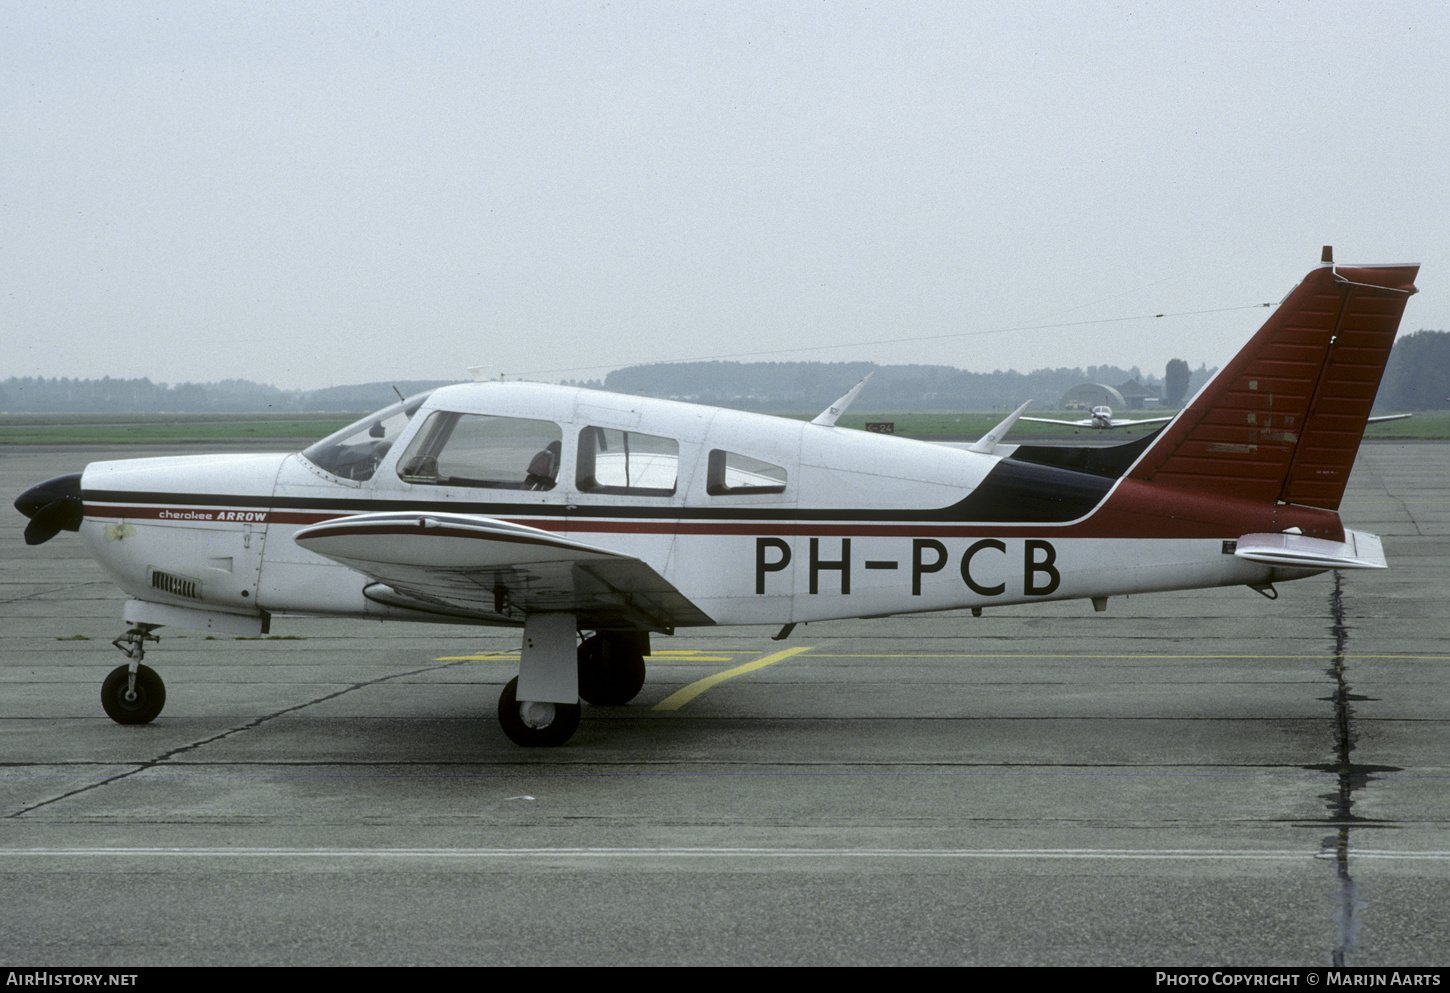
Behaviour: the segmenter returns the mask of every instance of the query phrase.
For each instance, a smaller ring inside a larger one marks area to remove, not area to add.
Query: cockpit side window
[[[676,492],[679,462],[679,445],[675,439],[589,425],[580,432],[576,480],[578,488],[584,492],[637,495],[668,496]]]
[[[326,437],[303,450],[302,456],[323,470],[341,478],[360,482],[371,479],[378,466],[429,395],[422,393],[385,408]]]
[[[783,467],[736,453],[718,449],[709,451],[707,469],[707,493],[712,496],[731,495],[776,494],[785,492],[787,474]]]
[[[527,490],[550,490],[556,485],[562,447],[562,429],[552,421],[439,411],[433,411],[398,462],[398,474],[406,483]]]

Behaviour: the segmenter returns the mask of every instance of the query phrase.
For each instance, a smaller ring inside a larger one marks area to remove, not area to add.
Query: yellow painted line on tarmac
[[[811,645],[783,650],[754,661],[704,678],[691,683],[654,706],[653,710],[676,710],[715,685],[740,675],[766,667],[811,650]]]

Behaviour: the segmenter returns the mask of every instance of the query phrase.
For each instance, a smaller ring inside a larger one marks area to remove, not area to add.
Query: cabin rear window
[[[550,421],[438,411],[432,413],[398,462],[398,476],[408,483],[527,490],[551,490],[556,484],[562,444],[562,428]]]
[[[675,439],[590,425],[581,431],[577,467],[577,486],[581,491],[620,494],[666,496],[675,493],[678,476],[678,443]]]
[[[707,471],[707,493],[712,496],[729,495],[776,494],[785,492],[786,470],[780,466],[725,450],[714,449],[709,452]]]

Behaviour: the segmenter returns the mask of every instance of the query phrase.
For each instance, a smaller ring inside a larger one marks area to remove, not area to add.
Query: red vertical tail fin
[[[1419,266],[1343,267],[1325,263],[1296,287],[1252,339],[1163,432],[1129,473],[1131,478],[1208,493],[1337,510],[1408,298]]]

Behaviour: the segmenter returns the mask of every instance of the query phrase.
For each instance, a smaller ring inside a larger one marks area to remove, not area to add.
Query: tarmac
[[[1450,471],[1450,443],[1366,443],[1341,512],[1347,525],[1383,536],[1389,571],[1330,574],[1281,586],[1274,602],[1246,588],[1111,599],[1105,614],[1079,602],[804,625],[781,643],[765,628],[695,630],[657,639],[644,692],[627,707],[585,707],[580,732],[561,749],[520,750],[499,731],[494,711],[501,686],[516,673],[517,631],[275,617],[270,639],[240,640],[165,628],[145,659],[167,680],[166,711],[147,727],[116,726],[100,710],[99,683],[116,664],[122,597],[71,534],[28,548],[9,500],[29,486],[97,459],[179,451],[0,448],[0,882],[0,964],[21,966],[292,965],[821,965],[1450,966]]]

